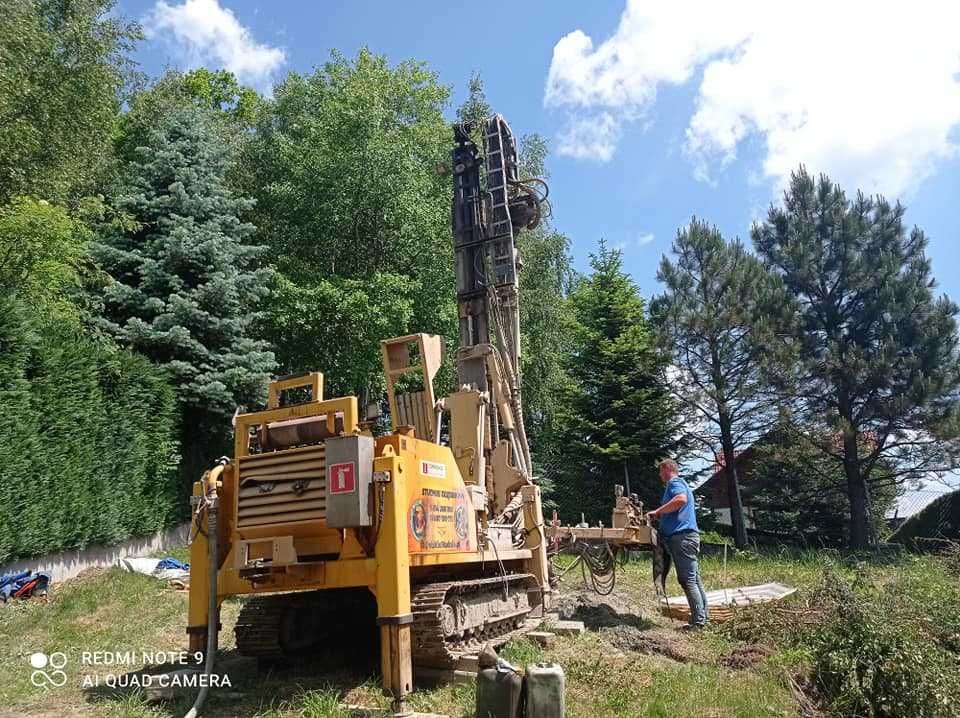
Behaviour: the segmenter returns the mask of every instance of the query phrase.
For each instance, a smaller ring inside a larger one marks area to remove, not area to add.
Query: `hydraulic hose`
[[[220,463],[209,472],[205,478],[204,497],[207,513],[208,569],[209,585],[208,589],[207,638],[204,672],[208,677],[207,681],[202,681],[200,689],[192,706],[183,718],[197,718],[209,692],[215,657],[218,648],[219,604],[217,599],[218,563],[218,497],[216,485],[228,460],[222,458]]]

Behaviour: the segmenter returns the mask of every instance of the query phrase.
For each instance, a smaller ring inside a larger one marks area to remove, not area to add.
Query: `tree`
[[[819,445],[810,442],[819,432],[783,422],[752,446],[752,467],[749,480],[744,487],[744,495],[751,508],[751,519],[758,530],[809,545],[843,546],[848,542],[849,504],[842,467]],[[882,535],[886,512],[896,500],[897,488],[896,484],[877,481],[871,499],[869,522],[875,535]],[[831,436],[819,434],[819,442],[831,442]]]
[[[212,71],[206,68],[199,68],[186,73],[170,70],[150,85],[133,92],[128,102],[128,110],[120,117],[115,152],[121,162],[135,160],[137,148],[143,145],[158,117],[164,117],[180,108],[196,108],[205,111],[208,118],[216,125],[215,129],[221,141],[230,144],[229,158],[239,159],[241,147],[250,137],[263,102],[257,92],[240,84],[232,73],[224,70]]]
[[[206,450],[215,448],[224,436],[227,420],[237,405],[262,399],[275,361],[266,343],[251,337],[251,326],[258,316],[257,309],[267,294],[269,270],[261,266],[264,250],[248,242],[255,228],[239,218],[251,209],[251,200],[233,195],[224,183],[229,158],[206,111],[182,107],[157,121],[125,172],[125,179],[112,203],[116,212],[133,220],[125,225],[104,227],[93,247],[93,255],[113,280],[102,290],[103,316],[99,324],[119,340],[162,364],[177,390],[184,417],[183,426],[186,469],[190,473],[207,461]]]
[[[437,169],[448,165],[452,133],[442,113],[450,94],[424,66],[409,61],[391,68],[385,59],[363,50],[351,61],[337,54],[313,75],[290,74],[275,90],[274,99],[261,110],[254,139],[244,156],[242,184],[258,202],[252,216],[279,272],[279,287],[260,328],[275,344],[280,365],[287,371],[322,369],[330,393],[380,397],[384,386],[377,345],[379,339],[421,330],[455,337],[456,317],[450,220],[450,179]],[[379,317],[377,329],[388,336],[366,337],[374,344],[358,352],[341,338],[353,335],[363,317]]]
[[[0,147],[0,205],[19,195],[31,195],[59,203],[88,192],[108,153],[111,129],[120,108],[120,97],[128,72],[128,56],[140,35],[139,28],[113,13],[113,0],[13,0],[4,4],[4,17],[0,27]]]
[[[79,266],[87,251],[88,231],[63,208],[44,201],[19,197],[0,210],[0,295],[16,297],[25,304],[33,307],[40,313],[76,318],[75,309],[65,293],[66,288],[77,283]]]
[[[738,547],[747,546],[747,535],[737,471],[736,452],[752,444],[767,431],[776,415],[774,397],[769,393],[761,369],[761,359],[774,349],[770,321],[787,303],[779,281],[737,241],[727,243],[716,228],[694,217],[688,226],[680,230],[672,246],[673,259],[663,256],[657,276],[667,289],[652,302],[651,310],[666,345],[672,347],[673,362],[667,384],[687,414],[686,431],[692,444],[708,454],[713,463],[724,466],[735,542]]]
[[[585,514],[589,521],[609,520],[614,485],[623,483],[625,465],[630,471],[631,489],[651,504],[659,500],[660,490],[654,461],[676,448],[672,403],[660,380],[668,359],[658,350],[646,321],[644,302],[631,278],[623,271],[621,254],[601,242],[599,251],[590,258],[591,273],[577,283],[568,300],[566,329],[570,334],[573,347],[565,368],[570,379],[561,411],[563,440],[557,456],[558,503],[564,508]]]
[[[926,238],[921,229],[905,230],[903,205],[860,194],[852,201],[824,175],[817,182],[802,168],[793,174],[781,206],[771,206],[765,222],[755,225],[751,233],[758,253],[769,267],[780,275],[798,305],[798,321],[782,328],[797,350],[779,372],[796,420],[833,432],[834,440],[823,447],[843,467],[850,510],[850,546],[859,550],[870,544],[870,489],[878,481],[902,482],[955,466],[957,397],[960,380],[956,325],[957,305],[945,297],[934,299],[930,262],[925,254]]]

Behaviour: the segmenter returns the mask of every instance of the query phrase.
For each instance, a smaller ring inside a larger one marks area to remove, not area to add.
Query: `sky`
[[[227,67],[242,81],[266,93],[289,72],[308,72],[328,59],[332,49],[351,57],[364,46],[396,63],[410,58],[425,62],[454,93],[449,116],[464,98],[470,75],[480,73],[491,106],[507,118],[516,134],[539,133],[552,147],[548,166],[554,225],[570,238],[576,266],[583,270],[601,238],[622,250],[625,265],[647,298],[657,293],[656,268],[678,230],[695,215],[716,224],[726,237],[749,240],[749,229],[780,196],[791,171],[802,163],[813,173],[825,172],[852,194],[858,189],[905,203],[907,223],[925,230],[938,291],[960,300],[960,32],[960,3],[931,0],[914,2],[809,0],[805,3],[740,0],[676,2],[531,0],[521,3],[490,0],[481,7],[448,2],[363,0],[336,3],[299,0],[119,0],[118,12],[141,23],[146,35],[136,54],[142,70],[156,76],[166,68]]]

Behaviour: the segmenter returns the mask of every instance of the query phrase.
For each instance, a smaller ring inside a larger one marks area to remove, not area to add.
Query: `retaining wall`
[[[46,572],[50,574],[52,582],[56,583],[74,577],[88,568],[115,566],[121,557],[142,556],[178,547],[184,546],[189,538],[190,522],[149,536],[133,538],[119,544],[108,546],[93,545],[81,550],[65,551],[4,565],[0,570],[0,574],[29,570]]]

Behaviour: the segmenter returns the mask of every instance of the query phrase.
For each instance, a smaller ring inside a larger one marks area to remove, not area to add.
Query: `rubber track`
[[[412,661],[414,665],[444,668],[452,667],[462,655],[474,653],[485,643],[498,645],[521,633],[524,621],[532,609],[528,606],[499,620],[489,621],[473,630],[469,636],[453,639],[444,636],[440,616],[443,603],[458,594],[480,591],[500,592],[505,583],[510,594],[519,591],[525,595],[535,580],[531,574],[509,574],[479,579],[431,583],[414,587],[411,602],[413,616],[412,635]],[[269,660],[282,660],[291,658],[280,642],[281,626],[285,613],[292,608],[330,613],[332,621],[342,620],[342,598],[332,596],[328,590],[255,596],[245,602],[235,625],[236,646],[241,655]]]
[[[444,636],[440,618],[442,605],[456,594],[477,591],[500,591],[506,581],[510,593],[519,589],[526,595],[528,588],[535,579],[531,574],[509,574],[505,577],[499,576],[479,579],[426,584],[415,588],[411,600],[413,616],[412,661],[414,665],[444,668],[453,667],[462,655],[474,653],[485,643],[500,644],[521,633],[524,621],[532,609],[526,608],[496,621],[489,621],[475,629],[469,636],[453,639]]]

